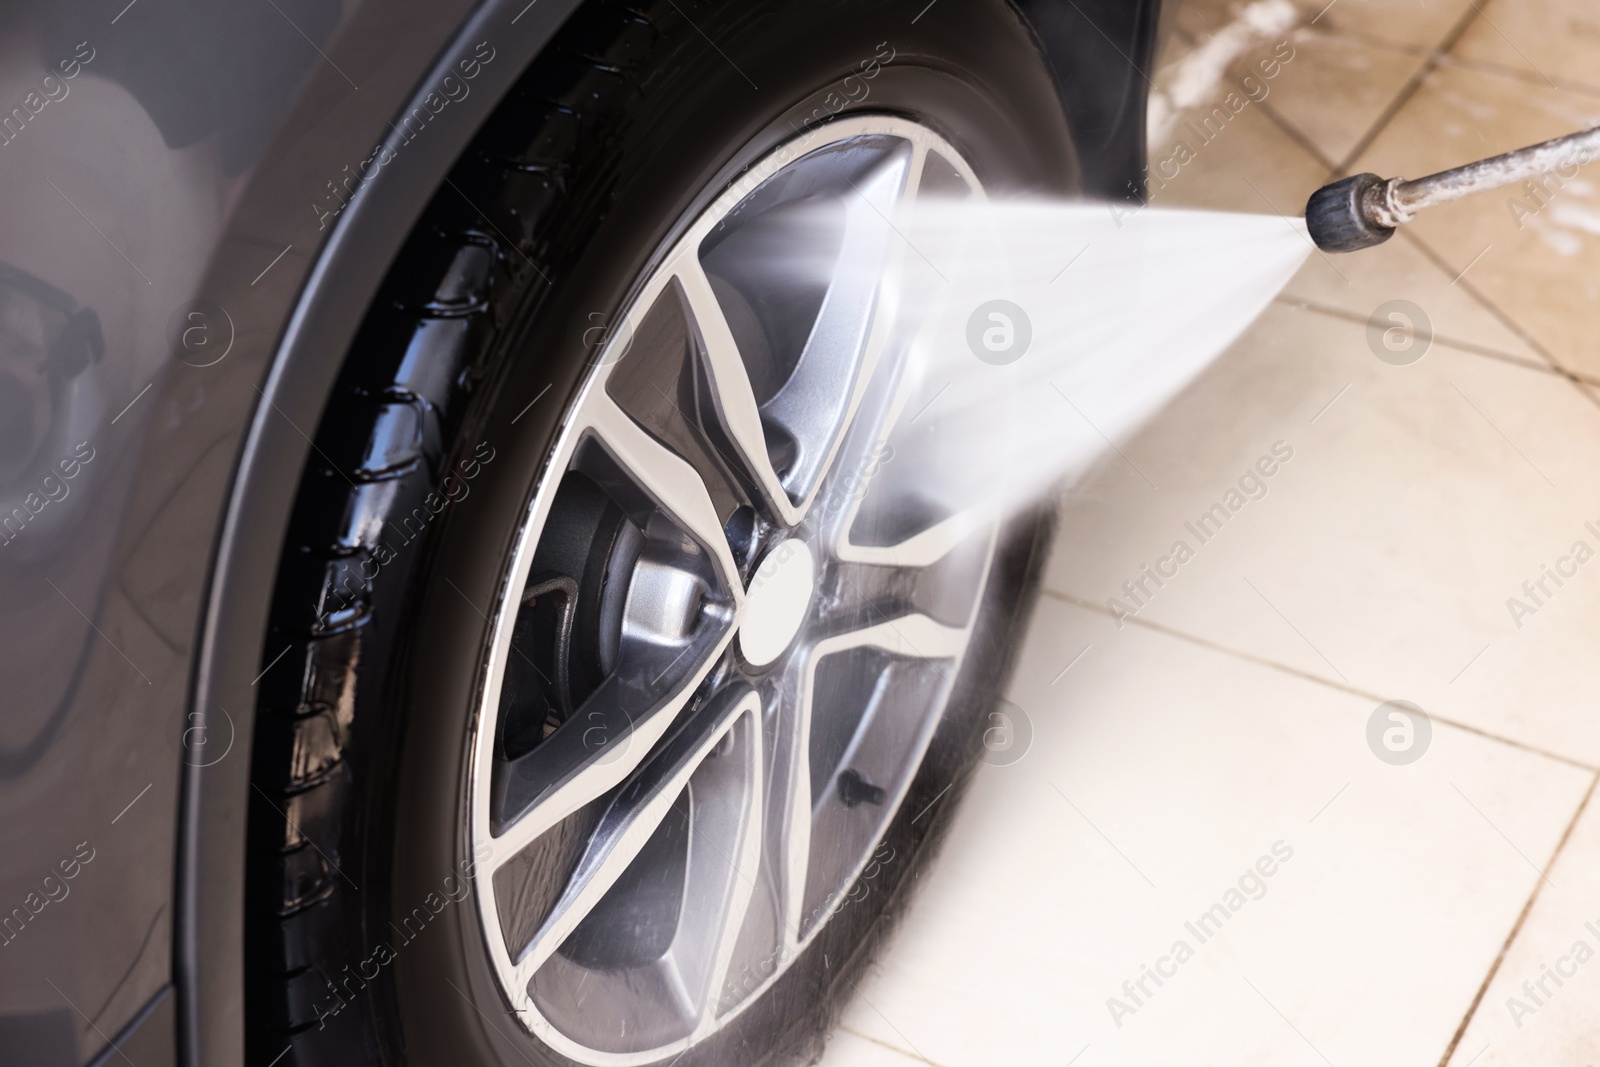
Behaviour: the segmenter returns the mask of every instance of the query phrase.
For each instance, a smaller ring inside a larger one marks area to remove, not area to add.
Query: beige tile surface
[[[1231,15],[1225,33],[1213,40],[1197,39],[1182,31],[1167,36],[1152,86],[1148,133],[1150,192],[1152,203],[1227,208],[1231,203],[1208,198],[1249,189],[1248,185],[1215,169],[1240,160],[1257,160],[1264,170],[1254,179],[1268,190],[1304,198],[1298,183],[1285,186],[1273,174],[1288,163],[1292,182],[1295,169],[1306,169],[1319,180],[1326,169],[1307,153],[1302,161],[1281,150],[1288,142],[1267,109],[1293,80],[1309,78],[1293,40],[1304,17],[1286,0],[1257,0]]]
[[[1489,0],[1482,4],[1482,16],[1467,30],[1451,54],[1465,60],[1492,63],[1552,84],[1568,83],[1600,93],[1600,71],[1594,59],[1600,51],[1600,9],[1587,0]]]
[[[1383,116],[1390,103],[1422,65],[1425,57],[1413,50],[1403,50],[1360,37],[1328,32],[1319,28],[1302,28],[1291,37],[1296,56],[1285,68],[1266,103],[1318,150],[1324,160],[1336,165],[1344,160]]]
[[[1434,1067],[1471,1013],[1450,1067],[1600,1064],[1600,805],[1585,803],[1599,766],[1600,563],[1584,562],[1558,586],[1546,570],[1571,564],[1576,541],[1600,554],[1600,392],[1555,374],[1550,361],[1600,381],[1600,172],[1593,167],[1515,215],[1509,193],[1431,210],[1388,245],[1347,258],[1315,255],[1253,329],[1173,404],[1064,497],[1060,539],[1012,694],[1035,726],[1033,750],[1016,766],[984,768],[904,926],[851,1007],[823,1067],[876,1064],[886,1045],[941,1067],[999,1064]],[[1253,102],[1209,137],[1180,122],[1151,155],[1155,169],[1184,141],[1192,154],[1151,196],[1156,204],[1291,214],[1329,175],[1326,164],[1395,110],[1355,169],[1413,176],[1571,131],[1600,118],[1600,13],[1576,0],[1292,0],[1295,53],[1263,104]],[[1181,7],[1156,83],[1171,92],[1181,62],[1221,34],[1245,41],[1215,88],[1224,93],[1271,40],[1240,25],[1285,16],[1271,1],[1192,0]],[[1414,766],[1388,766],[1367,748],[1366,727],[1377,702],[1398,697],[1433,713],[1433,746]],[[1401,366],[1378,359],[1368,320],[1397,299],[1418,306],[1435,336],[1421,361]],[[1295,855],[1202,946],[1186,928],[1277,840]],[[1281,440],[1295,454],[1204,543],[1187,528]],[[1184,938],[1196,955],[1115,1022],[1107,1002]],[[1142,574],[1181,538],[1197,549],[1160,588]],[[1106,603],[1141,578],[1147,584],[1136,620],[1118,628]],[[1394,94],[1464,28],[1453,52],[1396,111]],[[1544,979],[1537,1012],[1513,1015],[1508,999]],[[1578,940],[1596,953],[1558,988],[1544,967],[1572,968]],[[1177,117],[1196,121],[1218,101],[1206,98]]]
[[[828,1042],[825,1061],[828,1067],[914,1067],[928,1064],[926,1060],[888,1046],[880,1042],[863,1037],[847,1029],[838,1029],[831,1035]]]
[[[1440,725],[1424,758],[1407,768],[1384,765],[1365,747],[1370,701],[1144,629],[1112,630],[1095,614],[1048,599],[1039,610],[1012,696],[1033,721],[1034,743],[1021,763],[982,770],[939,863],[885,960],[847,1013],[846,1026],[949,1067],[1063,1063],[1088,1045],[1078,1065],[1278,1065],[1320,1063],[1306,1039],[1336,1064],[1433,1064],[1442,1053],[1485,973],[1589,783],[1591,774],[1474,734]],[[1115,1023],[1107,999],[1133,1000],[1121,987],[1157,963],[1175,973]],[[1285,859],[1232,903],[1226,892],[1278,842]],[[1185,926],[1220,901],[1237,909],[1204,943]],[[1185,963],[1161,962],[1181,939],[1195,952]],[[1050,683],[1086,643],[1091,648],[1068,674]]]
[[[1281,294],[1284,301],[1342,313],[1364,324],[1380,306],[1400,297],[1424,308],[1434,337],[1456,346],[1505,354],[1538,366],[1549,366],[1548,361],[1518,332],[1517,327],[1489,310],[1460,285],[1452,284],[1455,272],[1447,271],[1404,235],[1399,235],[1384,244],[1351,257],[1314,254]]]
[[[1366,36],[1390,46],[1404,47],[1420,52],[1429,50],[1442,41],[1454,26],[1472,10],[1470,0],[1333,0],[1293,0],[1302,24],[1354,36]],[[1183,0],[1176,12],[1177,25],[1186,35],[1202,39],[1208,38],[1236,20],[1246,4],[1236,0]]]
[[[1450,1064],[1454,1067],[1516,1067],[1529,1064],[1589,1064],[1600,1061],[1600,1026],[1596,1019],[1596,1005],[1600,1003],[1600,858],[1600,806],[1591,799],[1535,903],[1488,989]]]
[[[1301,210],[1309,193],[1329,179],[1328,169],[1292,139],[1259,105],[1247,106],[1224,127],[1207,132],[1192,113],[1186,112],[1167,145],[1152,150],[1149,200],[1153,205],[1293,215]]]
[[[1600,316],[1600,164],[1583,167],[1578,177],[1544,199],[1548,205],[1536,213],[1513,213],[1512,203],[1523,203],[1531,212],[1539,203],[1520,190],[1507,190],[1429,209],[1408,227],[1411,234],[1437,251],[1456,271],[1468,270],[1464,282],[1518,322],[1565,366],[1600,376],[1600,351],[1594,344],[1594,324]],[[1386,175],[1417,176],[1576,130],[1600,119],[1600,99],[1475,70],[1455,68],[1437,70],[1353,167]]]
[[[1534,613],[1513,618],[1508,598],[1529,602],[1521,583],[1538,578],[1580,539],[1599,552],[1600,520],[1600,411],[1563,378],[1439,344],[1411,366],[1392,366],[1375,358],[1365,324],[1278,305],[1138,437],[1120,447],[1159,490],[1119,459],[1067,497],[1062,537],[1072,548],[1055,556],[1047,586],[1092,604],[1138,606],[1122,588],[1184,541],[1195,556],[1158,590],[1148,579],[1140,617],[1384,698],[1409,699],[1442,716],[1592,765],[1600,765],[1600,721],[1586,695],[1600,692],[1600,568],[1581,568]],[[1266,498],[1248,502],[1204,542],[1187,526],[1218,503],[1278,440],[1295,453],[1265,484]]]

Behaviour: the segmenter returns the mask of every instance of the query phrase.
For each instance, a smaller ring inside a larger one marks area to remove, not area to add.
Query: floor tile
[[[1033,747],[1019,764],[983,768],[935,869],[845,1018],[853,1041],[829,1050],[828,1067],[892,1048],[943,1067],[1015,1064],[1431,1067],[1440,1060],[1533,893],[1539,893],[1456,1051],[1450,1067],[1600,1063],[1600,964],[1590,960],[1533,1014],[1513,1018],[1508,1001],[1584,940],[1600,960],[1600,804],[1572,823],[1600,765],[1600,722],[1589,709],[1600,682],[1600,570],[1585,553],[1600,551],[1600,397],[1543,368],[1551,359],[1600,380],[1600,354],[1590,337],[1600,294],[1600,172],[1591,167],[1534,213],[1512,210],[1510,191],[1432,210],[1385,246],[1351,257],[1314,256],[1257,325],[1173,404],[1065,496],[1060,540],[1011,696],[1033,728]],[[1295,0],[1292,14],[1271,1],[1188,0],[1164,51],[1157,85],[1173,100],[1182,62],[1222,33],[1230,60],[1194,59],[1187,103],[1152,150],[1153,203],[1293,215],[1433,50],[1465,26],[1460,43],[1355,166],[1413,176],[1578,129],[1600,115],[1592,60],[1599,18],[1576,0]],[[1377,702],[1399,697],[1433,713],[1431,747],[1409,767],[1382,763],[1366,741]],[[1198,124],[1276,40],[1269,23],[1297,49],[1259,100],[1205,131]],[[1189,927],[1280,840],[1294,855],[1202,945]],[[1404,300],[1427,316],[1433,337],[1422,360],[1405,365],[1368,320]],[[1161,984],[1125,992],[1182,939],[1196,952]],[[1194,551],[1160,587],[1144,574],[1182,538]],[[1122,583],[1144,583],[1138,614],[1119,628],[1107,602],[1132,600]],[[1278,441],[1294,452],[1269,478],[1246,478]],[[1204,539],[1187,526],[1220,503],[1228,520]],[[1557,585],[1548,568],[1573,565],[1578,541],[1585,561]]]
[[[1571,83],[1600,93],[1600,70],[1596,70],[1595,55],[1600,46],[1600,13],[1590,0],[1491,0],[1482,4],[1482,14],[1467,30],[1450,54],[1465,60],[1493,63],[1555,84]]]
[[[1425,210],[1407,229],[1437,252],[1455,271],[1465,272],[1464,282],[1520,325],[1566,367],[1600,377],[1600,352],[1593,343],[1593,324],[1600,311],[1600,162],[1584,166],[1577,177],[1535,200],[1523,189],[1502,190]],[[1600,99],[1535,85],[1510,77],[1461,68],[1435,70],[1352,169],[1415,177],[1577,130],[1600,120]]]
[[[982,768],[939,861],[879,969],[845,1015],[850,1028],[950,1067],[1063,1063],[1082,1051],[1077,1067],[1318,1064],[1429,1065],[1440,1057],[1589,784],[1590,773],[1465,731],[1439,725],[1423,759],[1403,768],[1380,762],[1366,746],[1370,701],[1143,629],[1113,630],[1097,615],[1047,598],[1040,606],[1012,693],[1035,733],[1020,763]],[[1127,992],[1146,964],[1168,971],[1164,984]],[[1222,928],[1188,929],[1215,904],[1231,910]],[[1180,964],[1172,953],[1179,940],[1194,954]],[[1066,674],[1059,673],[1086,644],[1092,646]],[[1113,1014],[1112,996],[1134,1009]]]
[[[863,1037],[846,1029],[840,1028],[831,1033],[820,1067],[920,1067],[926,1067],[928,1061],[897,1050],[877,1041]]]
[[[1281,299],[1352,316],[1358,321],[1366,323],[1381,306],[1401,298],[1424,308],[1433,337],[1453,345],[1506,354],[1541,367],[1549,364],[1518,332],[1453,281],[1453,273],[1442,268],[1403,234],[1384,244],[1352,256],[1314,254],[1283,292]]]
[[[1333,0],[1294,0],[1301,23],[1344,34],[1367,36],[1388,45],[1426,51],[1438,45],[1471,9],[1470,0]],[[1245,5],[1236,0],[1183,0],[1176,11],[1177,24],[1186,33],[1199,38],[1210,36],[1238,18],[1238,13]]]
[[[1278,304],[1148,427],[1065,499],[1059,547],[1046,578],[1049,587],[1111,611],[1136,610],[1137,616],[1386,699],[1409,699],[1436,714],[1591,765],[1600,765],[1600,722],[1587,695],[1600,691],[1600,569],[1560,562],[1580,540],[1600,552],[1600,484],[1600,411],[1565,378],[1436,344],[1414,365],[1394,366],[1375,357],[1366,325]],[[1578,571],[1558,589],[1542,570],[1545,565]],[[1169,572],[1162,587],[1142,575],[1145,565]],[[1192,559],[1162,562],[1181,540]],[[1197,525],[1214,505],[1225,516]],[[1544,593],[1523,591],[1535,579],[1546,582]]]
[[[1373,43],[1367,39],[1313,29],[1301,29],[1292,36],[1293,56],[1265,102],[1318,149],[1323,159],[1335,165],[1342,163],[1375,126],[1424,62],[1425,55]]]
[[[1149,188],[1150,204],[1171,207],[1193,207],[1291,216],[1301,214],[1308,195],[1331,177],[1326,167],[1274,122],[1262,107],[1253,104],[1246,106],[1224,126],[1204,127],[1198,110],[1182,112],[1167,145],[1152,149]],[[1286,70],[1279,80],[1290,76]]]
[[[1517,937],[1503,959],[1450,1063],[1451,1067],[1519,1067],[1529,1064],[1589,1064],[1600,1061],[1600,1028],[1595,1025],[1595,1005],[1600,1002],[1600,902],[1600,806],[1591,800],[1553,867]]]
[[[1166,34],[1157,57],[1148,116],[1148,136],[1152,150],[1169,142],[1177,114],[1197,109],[1203,113],[1226,103],[1229,94],[1258,103],[1270,95],[1273,85],[1295,54],[1290,39],[1303,17],[1289,0],[1255,0],[1232,11],[1216,32],[1193,34],[1180,30]]]

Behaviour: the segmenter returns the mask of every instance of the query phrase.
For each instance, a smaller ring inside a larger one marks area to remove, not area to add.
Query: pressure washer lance
[[[1411,181],[1398,177],[1385,179],[1368,172],[1338,180],[1316,191],[1307,203],[1306,222],[1311,236],[1319,248],[1328,252],[1349,252],[1384,243],[1399,225],[1412,221],[1417,210],[1512,184],[1560,169],[1574,168],[1600,157],[1600,126]]]

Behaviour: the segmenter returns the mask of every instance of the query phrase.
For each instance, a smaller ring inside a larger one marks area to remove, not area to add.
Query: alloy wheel
[[[640,285],[617,323],[595,331],[594,368],[571,406],[510,558],[483,676],[469,783],[470,837],[479,862],[475,894],[486,947],[517,1021],[556,1051],[585,1065],[645,1064],[672,1057],[716,1032],[774,981],[854,892],[937,727],[968,644],[994,552],[995,526],[973,514],[941,512],[892,476],[895,443],[915,432],[907,354],[915,321],[892,297],[900,272],[929,267],[902,232],[906,212],[919,196],[983,196],[972,167],[934,131],[905,119],[871,116],[832,121],[774,150],[687,226]]]

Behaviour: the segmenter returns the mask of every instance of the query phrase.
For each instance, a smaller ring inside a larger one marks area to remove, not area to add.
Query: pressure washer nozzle
[[[1349,252],[1386,242],[1397,227],[1412,220],[1419,209],[1512,184],[1556,170],[1573,171],[1600,156],[1600,126],[1410,181],[1399,177],[1384,179],[1370,172],[1347,177],[1316,190],[1307,203],[1306,221],[1311,237],[1326,252]]]
[[[1332,183],[1317,190],[1308,201],[1305,218],[1311,236],[1319,248],[1328,252],[1349,252],[1381,244],[1393,235],[1396,226],[1378,221],[1378,211],[1371,201],[1383,195],[1389,183],[1374,173],[1361,173]]]

